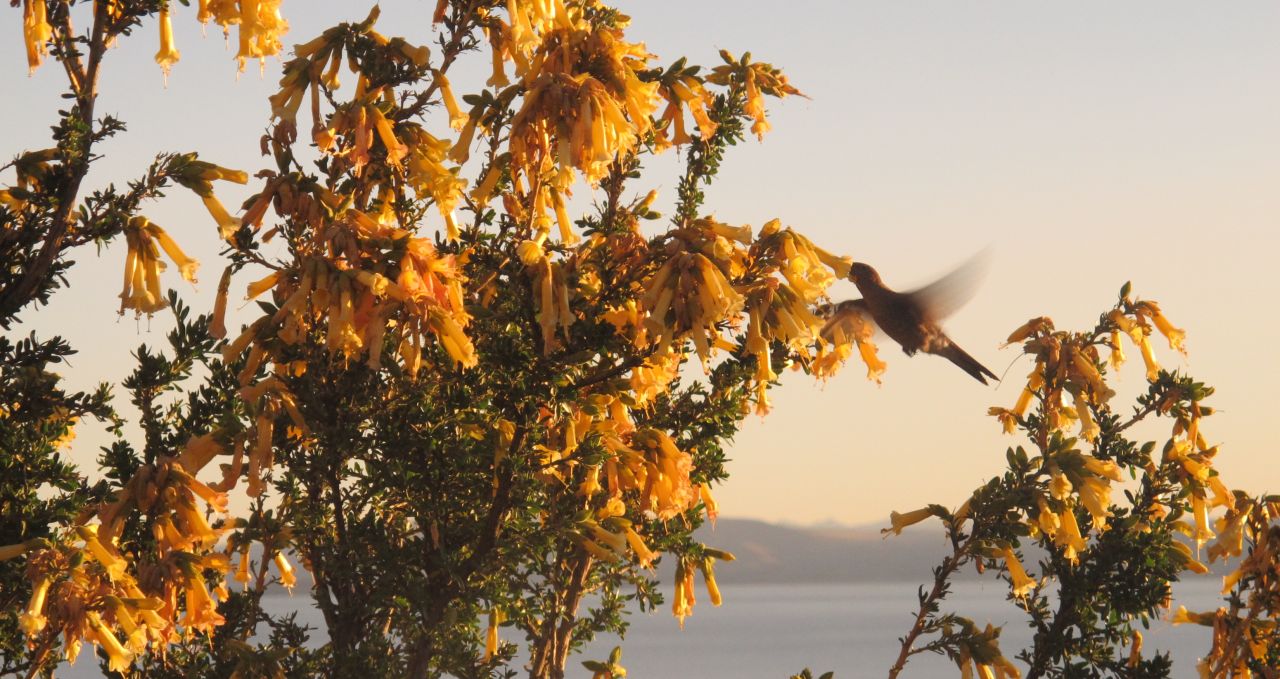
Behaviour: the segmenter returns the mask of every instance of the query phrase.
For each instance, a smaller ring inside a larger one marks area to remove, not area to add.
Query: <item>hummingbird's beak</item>
[[[861,266],[865,266],[858,262],[854,262],[851,266],[847,279],[856,284],[859,282],[858,272]]]

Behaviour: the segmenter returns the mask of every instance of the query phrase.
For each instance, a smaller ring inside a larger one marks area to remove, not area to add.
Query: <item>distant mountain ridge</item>
[[[757,520],[721,517],[714,526],[708,524],[697,530],[696,537],[707,545],[732,552],[737,558],[734,562],[717,565],[717,578],[724,583],[837,583],[923,581],[932,578],[931,570],[947,552],[948,546],[943,533],[939,528],[923,525],[906,530],[900,535],[881,536],[879,529],[883,526],[839,527],[800,527],[779,525]],[[670,564],[665,564],[664,575],[671,569]]]

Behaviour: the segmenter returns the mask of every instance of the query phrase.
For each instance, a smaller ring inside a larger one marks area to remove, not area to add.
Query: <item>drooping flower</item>
[[[173,30],[168,3],[164,3],[161,8],[159,15],[159,49],[155,56],[155,61],[161,66],[166,82],[172,65],[180,60],[180,53],[175,46],[173,38]]]
[[[23,0],[23,34],[29,68],[29,72],[33,73],[41,64],[48,52],[47,43],[51,40],[53,31],[47,19],[47,10],[45,0]]]
[[[1001,555],[1004,559],[1011,580],[1013,595],[1018,598],[1025,598],[1037,583],[1027,575],[1018,557],[1008,546],[1002,549]]]

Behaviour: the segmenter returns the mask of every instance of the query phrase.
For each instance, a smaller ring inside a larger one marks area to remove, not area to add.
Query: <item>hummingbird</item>
[[[869,316],[888,336],[900,344],[907,355],[911,356],[921,351],[946,358],[983,384],[987,384],[987,376],[998,381],[997,376],[953,342],[938,325],[938,321],[950,314],[967,300],[976,271],[975,258],[929,285],[909,292],[897,292],[885,286],[876,270],[864,263],[853,262],[848,277],[862,295],[861,299],[848,300],[831,306],[827,311],[828,320],[824,329],[843,322],[853,313]]]

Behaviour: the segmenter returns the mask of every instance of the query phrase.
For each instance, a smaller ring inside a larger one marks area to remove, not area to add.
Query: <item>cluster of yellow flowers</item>
[[[178,267],[182,277],[192,283],[196,282],[197,261],[186,256],[165,230],[141,216],[135,216],[129,220],[124,230],[127,244],[127,251],[124,275],[124,286],[120,295],[121,301],[120,313],[132,308],[136,314],[151,314],[165,307],[167,303],[160,287],[159,274],[166,267],[159,257],[158,245]]]
[[[630,154],[651,128],[651,115],[657,108],[658,84],[641,81],[637,73],[645,69],[649,56],[641,44],[624,42],[620,28],[589,27],[583,19],[572,20],[566,15],[557,28],[545,32],[524,68],[518,60],[517,73],[526,88],[523,105],[513,118],[510,147],[513,163],[524,171],[534,186],[544,182],[544,173],[555,171],[546,181],[560,190],[569,188],[575,168],[593,185],[607,174],[609,166],[617,159]]]
[[[317,238],[289,269],[275,271],[248,287],[247,299],[274,289],[278,310],[247,327],[226,349],[223,357],[230,362],[252,344],[265,351],[265,340],[273,336],[288,344],[298,344],[310,330],[324,324],[327,349],[348,359],[366,355],[369,367],[381,367],[385,333],[390,327],[396,334],[398,354],[407,373],[415,376],[422,365],[422,353],[426,337],[435,336],[452,360],[468,368],[478,361],[472,343],[463,330],[471,319],[465,310],[462,289],[463,279],[454,255],[441,255],[430,240],[412,236],[410,231],[394,226],[395,215],[386,209],[376,218],[354,208],[348,208],[326,223],[318,224]],[[336,202],[329,193],[312,187],[312,199],[328,206]],[[277,200],[288,202],[283,190],[277,189]],[[282,210],[293,211],[289,205],[281,205]]]
[[[258,58],[265,69],[265,57],[278,54],[282,46],[280,38],[288,29],[288,24],[280,14],[279,7],[282,0],[199,0],[197,19],[204,25],[211,19],[222,28],[228,38],[232,24],[238,26],[238,51],[236,56],[241,72],[248,58]],[[29,68],[33,72],[40,66],[48,52],[48,43],[53,37],[53,28],[48,21],[46,0],[23,0],[23,34]],[[170,2],[162,2],[158,17],[159,47],[154,59],[167,77],[173,64],[179,61],[181,56],[174,42]],[[118,0],[95,0],[95,13],[100,15],[98,20],[119,21],[123,12]]]
[[[704,141],[717,131],[707,82],[731,88],[743,99],[757,136],[769,129],[762,97],[800,94],[775,67],[724,54],[726,63],[705,80],[681,63],[663,73],[650,70],[651,54],[623,36],[629,19],[589,2],[567,6],[564,0],[506,0],[505,15],[483,9],[478,18],[493,51],[490,82],[506,105],[519,96],[505,144],[471,192],[459,174],[477,134],[496,136],[481,104],[462,110],[443,69],[430,66],[430,49],[376,32],[377,7],[364,22],[333,28],[295,49],[271,101],[276,127],[263,146],[280,150],[296,141],[298,110],[309,101],[313,141],[332,176],[352,176],[372,188],[359,195],[338,193],[296,173],[261,172],[262,188],[236,215],[213,192],[214,180],[248,183],[247,174],[181,155],[170,164],[169,178],[198,194],[225,240],[240,249],[246,228],[268,242],[284,227],[264,225],[268,209],[306,234],[289,242],[292,259],[247,286],[246,300],[269,294],[274,308],[231,337],[223,349],[224,362],[242,361],[239,398],[251,423],[245,431],[193,435],[178,457],[145,467],[98,514],[100,529],[81,521],[76,533],[83,545],[38,546],[31,559],[37,593],[24,625],[34,637],[48,610],[87,612],[50,618],[71,645],[81,636],[110,649],[113,668],[128,666],[128,653],[220,624],[205,574],[217,573],[216,597],[236,555],[235,581],[250,582],[249,536],[258,529],[239,521],[211,527],[194,500],[225,514],[227,493],[246,475],[250,497],[264,493],[281,425],[290,439],[306,441],[311,434],[299,409],[294,382],[309,366],[283,356],[290,346],[322,341],[330,356],[380,369],[388,346],[410,378],[432,364],[431,339],[456,366],[473,367],[479,359],[470,339],[462,269],[472,252],[442,255],[430,239],[416,236],[419,214],[401,214],[409,197],[435,202],[450,241],[462,236],[454,211],[464,202],[482,208],[502,190],[502,207],[525,238],[516,251],[528,277],[546,354],[566,346],[577,318],[573,303],[600,299],[606,278],[625,286],[631,298],[605,316],[646,357],[625,376],[630,393],[586,393],[567,413],[547,414],[548,439],[533,449],[543,457],[542,479],[572,489],[588,507],[574,535],[582,549],[600,559],[632,558],[647,568],[657,558],[629,517],[668,521],[702,505],[713,519],[717,508],[707,485],[694,483],[693,459],[666,431],[636,426],[631,410],[649,406],[676,379],[689,342],[705,369],[724,351],[756,357],[757,407],[764,413],[778,341],[824,376],[832,374],[858,344],[873,377],[882,371],[867,325],[829,329],[812,308],[850,265],[773,219],[754,240],[750,229],[703,218],[670,232],[655,248],[638,232],[598,231],[582,243],[565,205],[577,176],[594,186],[646,143],[656,151],[693,141],[684,116],[690,115]],[[164,306],[159,281],[162,249],[191,282],[198,267],[161,228],[138,216],[129,222],[122,308],[150,314]],[[199,0],[197,19],[239,31],[238,62],[277,53],[286,27],[277,0]],[[158,546],[153,562],[129,564],[116,547],[124,516],[140,512],[149,518]],[[358,55],[369,51],[430,83],[415,102],[363,71]],[[702,570],[713,603],[720,604],[711,564],[732,555],[708,549],[696,563],[681,564],[675,612],[682,622],[693,606],[692,571]],[[33,69],[52,36],[43,1],[25,0],[24,34]],[[416,120],[431,96],[438,95],[458,139],[438,138]],[[157,60],[166,74],[178,59],[169,4],[161,3]],[[295,580],[280,536],[263,541],[259,586],[269,557],[287,586]],[[221,276],[210,333],[226,338],[225,317],[234,268]],[[324,115],[321,102],[333,101],[344,62],[355,76],[354,96]],[[80,590],[104,589],[121,605],[45,603],[73,601],[72,582]],[[205,485],[193,476],[219,455],[230,455],[219,484]],[[512,424],[499,422],[494,469],[513,444]],[[587,436],[597,437],[605,456],[584,464],[576,452]],[[499,285],[490,279],[472,292],[483,307],[491,301]],[[657,197],[652,193],[620,213],[634,221]],[[123,9],[115,0],[98,0],[99,10],[118,18]],[[548,245],[553,219],[558,225],[565,251]],[[22,191],[4,191],[0,200],[17,205]],[[126,649],[115,655],[117,633],[127,636]],[[225,552],[210,551],[225,537]]]
[[[226,599],[226,588],[220,576],[230,569],[226,555],[211,552],[222,531],[211,527],[197,505],[197,498],[215,511],[226,513],[226,494],[195,479],[175,458],[161,458],[155,465],[143,465],[110,502],[89,510],[57,545],[42,539],[0,549],[0,558],[10,558],[26,552],[28,573],[34,591],[19,621],[32,642],[43,635],[62,636],[67,660],[75,660],[84,639],[102,647],[108,656],[110,669],[122,671],[128,668],[134,655],[150,648],[162,649],[179,636],[210,632],[222,622],[213,597]],[[120,551],[118,540],[126,518],[136,511],[147,517],[155,540],[155,553],[143,562],[132,563]],[[217,573],[212,597],[205,572]]]
[[[133,216],[123,229],[127,245],[120,313],[132,308],[136,314],[152,314],[168,305],[161,289],[159,274],[167,268],[159,258],[159,250],[163,250],[178,267],[181,277],[195,284],[199,262],[187,256],[166,231],[143,216]],[[224,180],[242,184],[247,182],[247,174],[195,159],[194,153],[176,157],[169,166],[169,178],[198,194],[219,227],[220,236],[231,241],[241,222],[232,217],[213,192],[211,183],[215,180]],[[24,175],[19,173],[20,184]]]
[[[229,36],[231,24],[238,27],[238,48],[236,59],[242,72],[247,59],[256,58],[265,65],[265,57],[278,54],[282,46],[280,38],[288,29],[288,25],[280,13],[279,8],[282,0],[199,0],[197,18],[203,24],[211,20],[222,28],[225,35]]]
[[[41,65],[48,52],[47,44],[52,38],[53,30],[47,19],[47,8],[45,0],[23,0],[23,36],[29,68],[32,73]]]
[[[735,559],[734,555],[728,552],[703,546],[701,558],[682,558],[676,562],[675,585],[672,606],[673,613],[682,627],[685,618],[692,614],[696,599],[694,589],[695,570],[702,572],[709,600],[716,608],[722,604],[722,598],[714,575],[714,565],[716,560],[731,561]]]
[[[239,184],[247,184],[248,176],[245,171],[227,169],[204,161],[196,160],[194,154],[177,157],[170,169],[170,178],[198,195],[218,227],[220,236],[229,243],[241,226],[241,221],[232,217],[225,207],[213,192],[212,182],[216,180],[228,181]]]
[[[736,58],[729,52],[721,50],[720,55],[725,63],[715,68],[706,81],[721,85],[739,85],[743,89],[746,104],[745,111],[755,120],[750,130],[760,138],[772,128],[767,120],[764,102],[764,95],[780,98],[792,95],[804,96],[801,92],[789,83],[787,78],[781,71],[769,64],[761,62],[751,62],[749,53],[743,54],[740,58]]]
[[[1173,624],[1195,624],[1211,627],[1213,631],[1211,652],[1201,659],[1198,667],[1201,677],[1225,676],[1249,678],[1255,676],[1249,666],[1251,662],[1265,666],[1275,647],[1280,616],[1280,586],[1275,577],[1275,565],[1280,559],[1280,534],[1273,524],[1280,516],[1280,497],[1247,498],[1242,493],[1217,522],[1219,538],[1208,550],[1209,560],[1239,559],[1234,570],[1224,577],[1222,593],[1227,594],[1240,585],[1245,585],[1246,596],[1232,600],[1230,607],[1208,612],[1191,612],[1180,605],[1172,617]],[[1248,554],[1243,553],[1246,538],[1251,548]]]
[[[972,679],[975,675],[981,679],[1018,679],[1022,674],[1015,665],[1001,653],[998,643],[1000,629],[989,624],[980,632],[971,620],[961,618],[960,622],[969,634],[964,635],[965,642],[959,647],[957,662],[960,668],[962,679]]]
[[[1035,365],[1021,394],[1012,408],[992,407],[988,413],[998,418],[1006,433],[1012,433],[1024,416],[1033,398],[1040,397],[1045,406],[1045,415],[1052,429],[1063,430],[1078,421],[1081,436],[1090,441],[1095,440],[1100,431],[1091,411],[1103,407],[1115,392],[1106,385],[1101,372],[1103,366],[1098,349],[1098,335],[1055,333],[1052,319],[1039,316],[1022,325],[1009,336],[1006,345],[1023,341],[1023,351],[1036,357]],[[1125,360],[1120,341],[1121,334],[1127,335],[1139,349],[1146,365],[1148,380],[1155,381],[1160,370],[1150,343],[1153,326],[1167,338],[1171,347],[1185,353],[1185,332],[1176,328],[1163,316],[1155,301],[1125,301],[1109,312],[1098,333],[1106,336],[1110,354],[1108,362],[1112,368],[1118,368]],[[1067,393],[1072,397],[1072,406],[1064,402]]]
[[[1280,503],[1273,498],[1254,499],[1228,489],[1211,465],[1219,448],[1207,444],[1201,420],[1214,412],[1194,395],[1175,388],[1147,407],[1173,418],[1172,432],[1159,464],[1175,485],[1173,502],[1190,504],[1190,519],[1175,526],[1196,545],[1173,541],[1174,556],[1184,569],[1201,575],[1210,571],[1197,557],[1200,545],[1217,538],[1207,549],[1208,561],[1242,557],[1246,538],[1254,548],[1224,580],[1224,595],[1244,581],[1265,591],[1250,590],[1244,616],[1236,608],[1207,613],[1189,613],[1181,606],[1173,616],[1173,623],[1195,623],[1214,627],[1214,648],[1200,666],[1202,676],[1251,676],[1246,663],[1266,659],[1279,611],[1267,610],[1272,568],[1280,549],[1272,523],[1280,511]],[[1009,343],[1022,342],[1024,351],[1034,356],[1036,364],[1014,408],[991,408],[1007,433],[1026,423],[1023,419],[1033,399],[1039,399],[1048,432],[1064,431],[1078,422],[1080,438],[1094,442],[1101,432],[1093,416],[1109,412],[1108,401],[1114,394],[1102,377],[1108,364],[1113,370],[1124,361],[1119,337],[1126,334],[1141,351],[1149,381],[1159,378],[1159,369],[1149,339],[1155,331],[1165,336],[1171,348],[1184,353],[1185,333],[1168,322],[1155,301],[1132,301],[1125,297],[1091,334],[1056,332],[1050,318],[1033,318],[1009,336]],[[1083,508],[1091,519],[1088,529],[1099,533],[1109,529],[1112,483],[1123,480],[1119,465],[1067,447],[1050,446],[1043,459],[1031,461],[1040,490],[1023,522],[1032,536],[1044,535],[1073,563],[1086,545],[1087,532],[1076,521],[1076,509]],[[1039,585],[1026,572],[1010,545],[1003,545],[991,554],[1003,558],[1015,597],[1024,597]],[[933,516],[947,516],[940,506],[892,514],[890,532],[900,532],[903,528]],[[1167,516],[1176,509],[1170,504],[1154,504],[1149,519]],[[1112,352],[1105,365],[1096,348],[1104,342]],[[1141,636],[1135,634],[1132,663],[1140,656]],[[968,502],[953,515],[958,522],[968,518]],[[1214,509],[1223,511],[1215,522],[1209,518]],[[1072,395],[1073,405],[1065,403],[1066,394]]]

